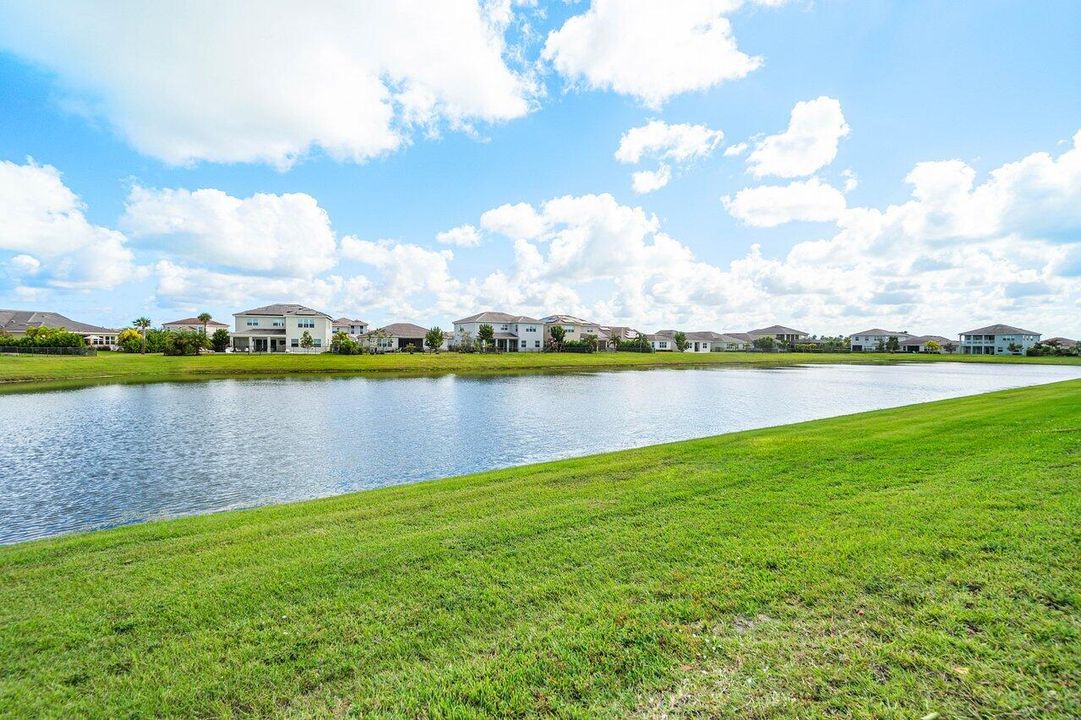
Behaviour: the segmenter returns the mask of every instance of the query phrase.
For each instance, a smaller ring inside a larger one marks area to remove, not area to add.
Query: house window
[[[284,320],[273,320],[272,323],[272,327],[278,328],[283,327],[284,327]]]
[[[299,347],[299,339],[297,338],[292,338],[291,341],[291,347],[295,348]]]
[[[314,319],[303,319],[298,319],[297,324],[297,328],[314,328],[315,324]]]
[[[540,348],[541,346],[541,342],[538,340],[534,342],[534,347],[536,348]]]
[[[525,348],[527,347],[527,343],[525,340],[521,340],[520,342],[520,346],[521,348]]]
[[[317,347],[321,347],[322,345],[322,339],[320,338],[315,338],[314,341],[314,346]]]
[[[258,327],[259,323],[258,319],[252,318],[248,318],[246,321],[246,327]]]

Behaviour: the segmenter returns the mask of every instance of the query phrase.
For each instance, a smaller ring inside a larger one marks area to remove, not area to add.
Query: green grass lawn
[[[72,717],[591,717],[610,718],[925,717],[1072,718],[1081,713],[1081,381],[1049,385],[348,495],[324,500],[128,527],[0,548],[0,715]]]
[[[358,356],[273,354],[269,355],[218,354],[195,357],[172,357],[104,352],[92,357],[25,355],[0,355],[0,386],[106,382],[169,380],[265,375],[482,373],[531,372],[728,364],[770,366],[809,363],[856,363],[871,364],[904,362],[997,362],[1081,364],[1081,358],[1046,358],[868,353],[656,353],[611,353],[577,354],[568,353],[440,354],[395,354]]]

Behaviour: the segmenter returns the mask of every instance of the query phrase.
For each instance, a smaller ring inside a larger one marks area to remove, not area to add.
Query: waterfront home
[[[913,336],[905,331],[892,331],[879,328],[874,328],[849,335],[850,351],[855,352],[881,351],[886,349],[891,338],[895,338],[900,345]]]
[[[563,326],[565,333],[564,341],[568,342],[579,341],[583,339],[585,335],[592,335],[600,337],[600,325],[574,316],[562,314],[554,314],[541,319],[544,326],[543,339],[546,341],[551,339],[551,328],[557,325]]]
[[[545,327],[544,322],[536,318],[493,311],[485,311],[453,322],[453,337],[458,343],[468,337],[471,342],[478,338],[480,327],[487,324],[493,328],[494,346],[497,351],[522,352],[543,352],[545,337]]]
[[[410,350],[410,345],[415,352],[422,352],[427,350],[424,341],[427,329],[411,323],[393,323],[367,333],[360,339],[376,353],[396,352]],[[447,349],[447,342],[445,338],[439,349]]]
[[[0,310],[0,335],[25,336],[27,328],[45,327],[64,330],[82,336],[88,346],[104,349],[115,349],[119,330],[94,325],[73,320],[57,313],[49,311]]]
[[[960,354],[979,355],[987,355],[1008,354],[1021,355],[1040,341],[1040,333],[1003,324],[995,324],[960,333]]]
[[[189,331],[204,332],[204,323],[196,317],[192,317],[174,321],[168,322],[162,324],[162,329],[168,331]],[[217,329],[224,329],[228,330],[228,324],[210,319],[205,326],[205,330],[208,335],[212,335]]]
[[[1077,345],[1077,341],[1063,337],[1055,337],[1042,341],[1046,345],[1054,345],[1063,349],[1074,349]]]
[[[620,342],[638,340],[641,336],[640,332],[627,326],[605,326],[603,325],[599,327],[598,342],[598,350],[616,350],[616,344],[612,341],[617,337]]]
[[[235,328],[232,334],[232,343],[234,351],[255,352],[319,353],[329,351],[332,335],[332,318],[327,314],[302,305],[281,303],[269,305],[234,314]],[[305,331],[312,337],[312,347],[306,348],[302,345]]]
[[[909,337],[899,343],[901,351],[906,352],[921,353],[928,352],[927,344],[932,341],[938,344],[941,352],[946,352],[946,346],[949,345],[956,347],[956,343],[943,336],[935,335]]]
[[[368,332],[368,324],[361,320],[342,317],[332,321],[332,331],[335,335],[339,332],[343,332],[352,337],[356,338]]]
[[[753,349],[753,339],[748,333],[722,333],[720,338],[717,342],[723,351],[744,351]]]
[[[745,334],[751,337],[752,345],[754,340],[767,337],[773,338],[778,347],[785,348],[805,340],[811,336],[808,333],[795,329],[784,326],[776,325],[754,330],[750,330]]]
[[[655,333],[645,335],[647,340],[654,351],[675,351],[676,348],[674,338],[675,330],[662,330]]]

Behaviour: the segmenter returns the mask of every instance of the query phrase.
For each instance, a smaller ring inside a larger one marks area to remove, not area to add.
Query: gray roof
[[[874,328],[850,334],[851,336],[866,335],[895,336],[906,335],[909,333],[902,331],[896,331],[886,330],[879,328]]]
[[[546,324],[558,324],[585,325],[597,325],[597,323],[591,322],[574,316],[562,314],[554,314],[541,319]]]
[[[725,338],[730,338],[733,340],[740,341],[745,343],[749,343],[753,341],[753,337],[748,333],[740,333],[725,333],[723,334]],[[732,340],[728,340],[729,342]]]
[[[1003,324],[996,324],[972,330],[965,331],[960,334],[964,335],[1010,335],[1017,334],[1040,335],[1040,333]]]
[[[203,322],[196,317],[192,317],[174,321],[162,323],[163,326],[168,325],[176,325],[194,326],[203,327]],[[228,327],[228,325],[224,323],[211,319],[206,323],[208,327],[213,326]]]
[[[411,323],[393,323],[376,330],[381,331],[390,337],[423,338],[429,330]]]
[[[24,333],[28,327],[42,327],[59,328],[78,334],[117,334],[118,330],[93,325],[76,321],[54,312],[44,311],[0,310],[0,332],[9,334]]]
[[[923,345],[930,341],[934,341],[941,345],[954,341],[952,341],[945,337],[936,335],[927,335],[921,336],[911,337],[903,341],[902,344],[907,345]]]
[[[257,315],[282,316],[286,315],[305,316],[318,316],[330,319],[330,315],[299,304],[272,304],[233,314],[235,315]]]
[[[756,335],[777,335],[781,334],[786,335],[809,335],[806,332],[787,327],[785,326],[775,325],[755,330],[751,330],[746,333],[753,336]]]
[[[531,323],[540,324],[541,320],[522,315],[514,315],[506,313],[494,311],[485,311],[459,320],[455,320],[453,324],[478,323]]]
[[[343,317],[332,321],[332,324],[336,326],[341,325],[368,325],[365,321],[357,319],[351,319]]]
[[[1057,343],[1060,347],[1073,347],[1078,342],[1075,340],[1063,337],[1054,337],[1043,340],[1044,344],[1053,342]]]

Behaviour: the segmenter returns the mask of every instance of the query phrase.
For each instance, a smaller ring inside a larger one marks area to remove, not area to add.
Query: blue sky
[[[706,1],[668,4],[654,17],[646,3],[437,3],[409,18],[396,3],[342,11],[262,4],[230,14],[197,2],[181,14],[151,5],[122,17],[107,6],[47,2],[0,5],[0,307],[51,309],[88,321],[120,327],[142,313],[159,323],[208,309],[218,318],[269,301],[297,301],[378,324],[399,320],[438,325],[485,308],[537,314],[568,312],[623,325],[738,331],[779,321],[818,334],[850,333],[873,326],[949,335],[989,322],[1007,322],[1054,335],[1081,335],[1081,94],[1077,2]],[[670,180],[657,190],[636,193],[631,174],[664,167]],[[623,137],[638,137],[638,163],[616,159]]]

